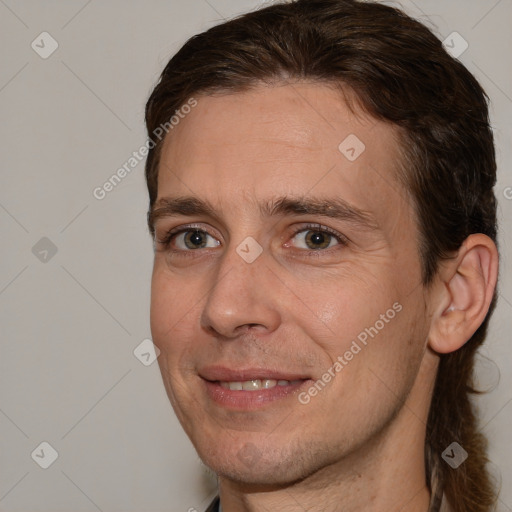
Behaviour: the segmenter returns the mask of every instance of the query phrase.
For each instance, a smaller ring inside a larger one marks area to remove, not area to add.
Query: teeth
[[[256,380],[240,381],[220,381],[221,387],[232,390],[241,391],[241,390],[248,391],[253,391],[263,389],[267,389],[275,387],[276,385],[281,386],[285,386],[302,382],[302,380],[297,380],[291,381],[285,380],[261,379],[254,379]]]
[[[242,384],[242,389],[245,390],[249,391],[257,389],[261,389],[261,380],[251,380],[249,381],[244,381]]]

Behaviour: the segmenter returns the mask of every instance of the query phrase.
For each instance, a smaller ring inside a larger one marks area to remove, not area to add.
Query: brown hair
[[[440,41],[427,27],[396,9],[378,3],[353,0],[299,0],[274,4],[223,23],[189,39],[166,66],[146,105],[146,123],[149,136],[194,95],[244,91],[259,84],[301,80],[327,83],[354,92],[361,107],[376,118],[396,125],[401,133],[402,168],[398,173],[414,203],[420,230],[420,251],[424,285],[428,286],[435,276],[440,259],[450,257],[470,233],[484,233],[496,242],[496,201],[493,190],[496,179],[495,151],[488,115],[487,96],[471,73],[445,51]],[[425,449],[427,475],[435,474],[454,512],[489,512],[496,500],[496,492],[486,467],[486,439],[479,431],[472,401],[475,352],[484,340],[490,316],[496,304],[496,293],[485,321],[466,344],[456,352],[440,356],[440,363],[428,419]],[[146,164],[146,176],[150,199],[149,230],[154,233],[150,213],[156,199],[159,161],[163,138],[149,152]],[[455,470],[441,459],[442,452],[455,440],[468,452],[468,459]]]

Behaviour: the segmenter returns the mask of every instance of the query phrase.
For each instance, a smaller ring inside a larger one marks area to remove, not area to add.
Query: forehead
[[[221,206],[229,201],[234,208],[249,197],[267,199],[270,194],[281,196],[331,195],[335,193],[365,209],[370,203],[377,208],[388,208],[390,198],[399,199],[405,195],[396,178],[396,168],[399,157],[398,131],[391,125],[377,120],[359,110],[353,111],[347,106],[340,91],[324,84],[296,83],[277,86],[259,86],[241,93],[197,97],[198,104],[166,138],[160,163],[158,186],[158,197],[182,195],[204,197]]]

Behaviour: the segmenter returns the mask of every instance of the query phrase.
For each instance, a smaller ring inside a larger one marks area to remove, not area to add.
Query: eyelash
[[[188,225],[169,230],[162,239],[156,239],[156,242],[162,246],[166,250],[178,255],[184,255],[184,253],[195,253],[197,250],[168,249],[173,239],[180,234],[192,231],[198,231],[213,237],[209,232],[195,225]],[[295,230],[291,234],[291,238],[295,237],[300,233],[304,231],[312,231],[329,234],[334,237],[340,246],[346,246],[349,241],[345,236],[330,228],[317,224],[311,223],[313,224],[306,224]],[[298,249],[301,251],[309,253],[312,256],[316,256],[321,252],[330,252],[330,250],[334,248],[327,248],[329,249],[315,250]]]

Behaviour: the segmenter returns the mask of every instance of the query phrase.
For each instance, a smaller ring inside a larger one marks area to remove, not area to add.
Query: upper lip
[[[275,370],[261,367],[243,368],[231,369],[224,366],[210,366],[202,368],[199,374],[201,377],[209,381],[232,381],[236,382],[260,379],[279,380],[288,380],[288,381],[309,379],[310,377],[298,372]]]

